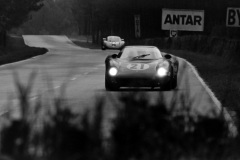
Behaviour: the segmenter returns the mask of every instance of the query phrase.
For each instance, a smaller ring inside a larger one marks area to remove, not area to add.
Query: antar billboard
[[[162,9],[162,30],[171,30],[190,31],[203,31],[204,29],[204,11],[194,10],[178,10],[166,9]]]
[[[240,8],[227,8],[227,13],[226,26],[231,27],[240,27]]]

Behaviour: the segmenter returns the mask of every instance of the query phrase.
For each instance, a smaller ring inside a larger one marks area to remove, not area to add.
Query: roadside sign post
[[[140,38],[141,37],[141,33],[140,22],[140,15],[134,15],[135,27],[135,36],[136,38]]]
[[[177,37],[178,35],[178,31],[176,30],[170,30],[170,34],[169,37],[174,38],[172,37]]]
[[[227,8],[227,11],[226,24],[227,27],[240,27],[240,8]]]

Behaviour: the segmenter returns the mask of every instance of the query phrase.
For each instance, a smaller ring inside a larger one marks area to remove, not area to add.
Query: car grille
[[[154,81],[149,79],[141,79],[137,78],[139,79],[119,79],[118,82],[121,86],[141,86],[143,87],[152,86],[154,85]]]

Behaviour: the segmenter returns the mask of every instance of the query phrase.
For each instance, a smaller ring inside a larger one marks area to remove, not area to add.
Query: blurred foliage
[[[19,27],[21,25],[29,19],[29,13],[35,11],[39,10],[43,5],[42,2],[44,0],[0,0],[0,45],[4,47],[6,47],[7,43],[7,31],[9,31],[13,28],[15,27]]]
[[[20,0],[22,1],[16,0],[1,0],[0,3],[0,20],[1,18],[0,24],[1,30],[9,30],[13,28],[13,27],[17,27],[27,20],[28,20],[28,15],[30,12],[39,10],[42,6],[42,3],[40,3],[44,0]]]
[[[118,112],[117,117],[114,121],[114,128],[112,132],[113,146],[113,159],[169,159],[173,160],[180,159],[228,159],[228,154],[232,151],[226,150],[228,144],[230,140],[227,135],[227,125],[222,116],[211,118],[199,116],[195,117],[190,114],[188,106],[183,106],[181,114],[174,115],[174,106],[172,106],[172,111],[167,109],[163,102],[164,100],[162,96],[159,96],[159,102],[155,105],[148,105],[148,97],[143,93],[131,93],[127,94],[123,94],[120,98],[124,105]]]
[[[1,127],[1,154],[9,159],[28,160],[42,159],[51,160],[77,160],[82,159],[91,160],[108,159],[108,160],[133,159],[139,160],[154,159],[179,160],[184,159],[189,160],[196,159],[217,160],[239,159],[240,156],[238,150],[240,143],[239,135],[232,137],[229,136],[228,124],[225,120],[222,114],[211,118],[206,116],[201,116],[190,114],[190,110],[186,103],[180,102],[183,104],[181,112],[174,113],[175,102],[170,108],[165,106],[163,94],[159,93],[159,98],[157,103],[150,103],[147,95],[143,92],[133,91],[126,93],[119,94],[118,98],[123,105],[112,106],[116,109],[116,116],[112,120],[113,127],[109,131],[111,136],[106,139],[102,128],[105,122],[105,118],[104,109],[106,104],[104,96],[99,97],[93,110],[87,110],[80,115],[72,111],[65,96],[65,88],[61,88],[58,96],[52,89],[52,84],[48,81],[49,92],[45,94],[45,98],[40,96],[33,104],[29,99],[36,75],[36,72],[32,72],[26,84],[20,82],[17,72],[15,76],[16,90],[19,96],[19,110],[21,115],[19,119],[15,119],[11,118],[11,112],[6,113],[0,117],[2,122],[3,118],[7,123]],[[53,98],[47,99],[48,94]],[[112,105],[117,105],[113,102]]]

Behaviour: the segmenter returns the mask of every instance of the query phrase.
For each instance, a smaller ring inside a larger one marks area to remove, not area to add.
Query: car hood
[[[125,60],[119,60],[118,63],[118,69],[119,71],[118,76],[123,77],[127,76],[128,77],[137,77],[148,78],[152,77],[156,75],[156,69],[159,63],[161,63],[165,60],[161,59],[157,59],[159,60],[135,60],[131,61]]]

